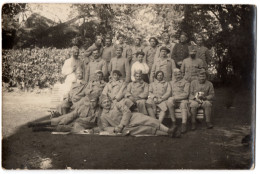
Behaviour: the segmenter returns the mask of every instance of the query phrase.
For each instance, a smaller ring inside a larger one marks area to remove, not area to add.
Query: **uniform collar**
[[[132,83],[138,83],[143,84],[145,82],[142,80],[139,82],[135,81]]]
[[[98,59],[93,59],[92,62],[100,62],[101,60],[100,56]]]

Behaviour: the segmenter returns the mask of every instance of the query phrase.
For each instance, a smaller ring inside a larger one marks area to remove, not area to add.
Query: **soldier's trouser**
[[[159,107],[161,111],[160,110],[159,117],[159,121],[162,122],[165,117],[167,109],[168,108],[166,102],[164,101],[158,104],[155,104],[154,100],[150,98],[146,101],[147,110],[150,116],[155,117],[157,110],[157,106]]]
[[[212,103],[209,101],[203,101],[202,105],[201,103],[200,105],[197,101],[191,100],[190,103],[192,118],[192,122],[195,122],[195,119],[197,114],[197,110],[200,106],[204,111],[205,117],[206,118],[206,122],[211,122],[211,115]]]
[[[171,119],[174,122],[176,122],[175,112],[175,108],[180,108],[182,117],[182,123],[187,123],[188,111],[188,101],[186,100],[174,100],[173,97],[170,97],[167,101],[166,103],[168,107]]]
[[[83,118],[79,118],[76,120],[75,121],[72,128],[71,132],[75,132],[74,133],[82,131],[86,129],[91,129],[98,126],[97,125],[97,124],[93,122],[90,122],[86,120]]]

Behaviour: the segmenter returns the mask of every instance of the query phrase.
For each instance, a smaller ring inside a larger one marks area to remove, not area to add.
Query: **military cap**
[[[199,74],[206,74],[206,70],[203,68],[202,67],[199,71]]]
[[[139,51],[136,53],[136,57],[140,56],[138,55],[143,55],[144,57],[145,53],[143,51]]]
[[[117,75],[121,77],[122,75],[120,71],[118,70],[113,70],[112,74],[116,73]]]
[[[155,40],[157,46],[158,42],[159,43],[157,39],[154,37],[150,37],[149,42],[153,39]]]
[[[186,37],[188,37],[187,33],[183,32],[181,32],[180,36],[183,35]]]
[[[193,45],[192,45],[188,47],[189,51],[189,53],[196,53],[197,51],[195,46]]]
[[[170,51],[167,47],[163,46],[160,48],[160,51],[164,50],[168,52],[166,53],[170,53]]]
[[[139,39],[141,42],[142,38],[142,37],[138,35],[134,37],[136,38],[134,39]]]

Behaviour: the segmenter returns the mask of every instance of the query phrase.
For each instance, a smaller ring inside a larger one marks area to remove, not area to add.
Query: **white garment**
[[[141,70],[143,74],[147,74],[149,73],[149,69],[148,65],[144,62],[140,63],[141,62],[137,61],[132,65],[131,72],[131,80],[134,81],[135,81],[134,74],[135,71]]]

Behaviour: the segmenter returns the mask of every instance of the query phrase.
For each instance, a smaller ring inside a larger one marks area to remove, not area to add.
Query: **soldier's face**
[[[164,36],[163,39],[164,43],[169,43],[170,39],[169,36]]]
[[[110,39],[106,39],[105,42],[105,44],[108,48],[111,44],[111,40]]]
[[[90,108],[95,108],[97,105],[97,100],[91,100],[90,103]]]
[[[79,54],[79,49],[77,48],[73,48],[72,53],[73,57],[77,58]]]
[[[119,80],[119,75],[117,73],[113,73],[113,76],[112,76],[115,81]]]
[[[120,44],[123,44],[124,42],[124,38],[123,37],[119,37],[119,39],[118,39]]]
[[[181,80],[182,78],[182,76],[181,72],[178,72],[174,73],[174,75],[176,80]]]
[[[143,55],[138,55],[137,59],[138,59],[139,62],[143,62]]]
[[[82,71],[77,71],[76,74],[77,79],[81,80],[83,78],[83,74]]]
[[[157,78],[158,81],[162,81],[163,79],[163,73],[158,73],[156,78]]]
[[[123,55],[122,54],[122,52],[120,48],[119,47],[116,51],[116,55],[119,56]]]
[[[96,76],[98,81],[101,81],[103,78],[103,74],[101,73],[97,73]]]
[[[135,80],[138,82],[142,80],[142,74],[138,73],[136,73],[135,76]]]
[[[102,104],[101,104],[104,109],[110,109],[111,107],[111,101],[107,99],[106,99],[102,101]]]
[[[97,37],[95,42],[96,44],[96,45],[100,46],[102,42],[102,37]]]
[[[151,47],[155,47],[156,45],[156,41],[153,39],[151,39],[150,42]]]
[[[180,38],[180,42],[183,43],[187,40],[186,36],[185,35],[181,35]]]
[[[92,52],[94,59],[97,59],[99,57],[99,53],[96,49],[94,52],[93,50],[93,54]]]
[[[197,38],[197,42],[196,40],[197,44],[197,45],[201,46],[203,42],[202,38]]]
[[[161,51],[160,55],[165,58],[166,56],[167,58],[167,51],[165,50],[161,50]]]
[[[135,39],[135,45],[140,45],[141,42],[140,39]]]
[[[198,79],[200,83],[205,83],[206,79],[206,74],[205,73],[203,74],[199,74],[199,75]]]

